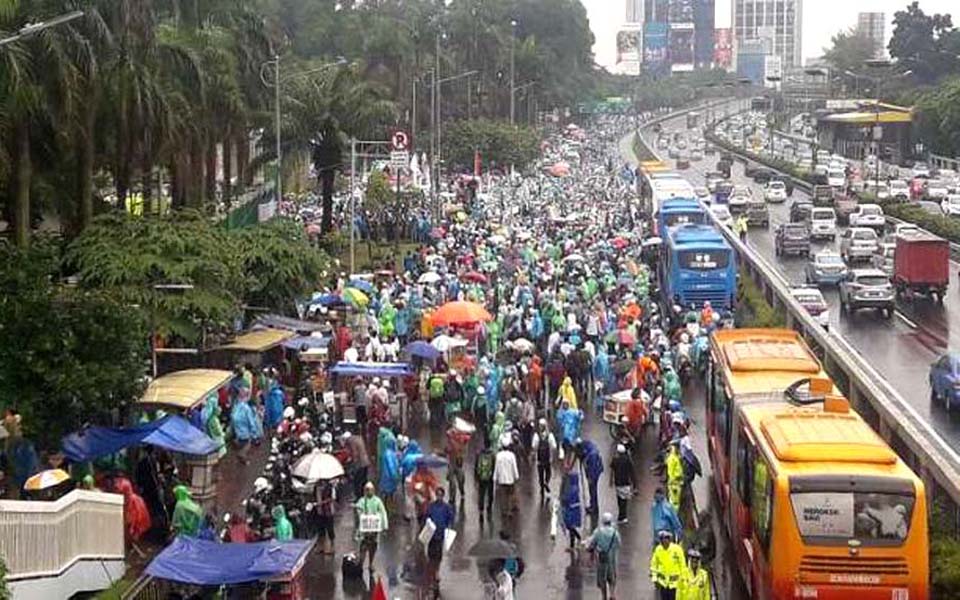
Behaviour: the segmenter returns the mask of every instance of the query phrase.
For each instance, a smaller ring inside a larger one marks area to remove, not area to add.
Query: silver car
[[[805,279],[808,284],[825,285],[837,285],[847,277],[848,269],[840,254],[830,250],[824,250],[814,255],[805,267]]]
[[[845,230],[841,236],[840,245],[840,253],[846,263],[857,260],[869,260],[878,247],[878,237],[875,230],[865,227],[850,227]]]
[[[862,308],[875,308],[883,312],[885,318],[892,317],[895,305],[895,291],[887,275],[880,270],[869,268],[855,269],[849,272],[847,278],[841,282],[839,287],[841,308],[844,312],[850,313]]]

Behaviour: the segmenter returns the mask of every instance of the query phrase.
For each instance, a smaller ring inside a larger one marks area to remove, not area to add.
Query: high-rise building
[[[885,13],[881,12],[860,12],[858,16],[857,32],[861,35],[871,40],[874,47],[874,58],[881,59],[885,57]]]
[[[694,6],[695,35],[694,40],[694,56],[695,66],[699,68],[710,68],[713,64],[715,43],[715,0],[697,0]]]
[[[801,40],[802,0],[732,0],[732,25],[734,40],[734,54],[746,42],[761,40],[770,54],[780,57],[781,64],[785,67],[802,65]],[[756,53],[757,45],[750,45],[751,53]]]

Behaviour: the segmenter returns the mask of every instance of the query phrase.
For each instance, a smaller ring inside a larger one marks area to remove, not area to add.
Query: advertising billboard
[[[616,68],[617,72],[627,75],[639,75],[640,69],[640,38],[642,33],[640,27],[626,27],[618,32],[617,37],[617,55]]]
[[[715,9],[715,0],[696,0],[694,7],[695,40],[694,57],[697,68],[707,68],[712,67],[714,51]]]
[[[731,69],[732,63],[733,48],[732,39],[732,30],[729,28],[723,28],[714,30],[714,53],[713,60],[715,67],[727,70]]]
[[[665,73],[668,69],[668,48],[669,28],[666,23],[650,22],[644,24],[643,33],[643,71],[656,75]]]
[[[694,8],[695,0],[669,0],[668,8],[669,20],[670,23],[694,23]]]
[[[668,58],[673,72],[682,71],[691,71],[694,67],[694,26],[692,22],[690,23],[671,23],[669,31],[669,45]]]

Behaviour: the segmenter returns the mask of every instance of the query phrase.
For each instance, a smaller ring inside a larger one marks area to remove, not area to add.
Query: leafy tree
[[[855,29],[849,29],[838,33],[831,38],[831,46],[823,49],[824,60],[838,72],[862,70],[866,61],[874,57],[874,48],[872,40]]]
[[[917,129],[918,137],[923,140],[930,149],[937,153],[949,156],[960,155],[960,77],[945,82],[922,95],[917,102],[916,106],[918,114],[917,121]]]
[[[912,78],[921,83],[933,83],[942,77],[951,74],[960,73],[960,60],[957,56],[960,52],[960,31],[954,28],[949,14],[926,15],[919,7],[919,2],[914,1],[906,9],[895,13],[893,33],[888,48],[891,57],[895,60],[901,72],[912,71]]]
[[[540,137],[538,131],[534,128],[523,126],[511,126],[507,123],[481,119],[475,119],[468,121],[460,121],[450,126],[444,133],[444,154],[447,161],[453,168],[472,172],[474,163],[475,152],[479,152],[484,164],[501,166],[512,165],[522,169],[538,156]]]
[[[38,243],[27,249],[19,249],[5,243],[0,245],[0,353],[0,398],[18,408],[23,416],[26,433],[48,447],[56,447],[61,436],[88,421],[102,421],[140,396],[147,363],[147,327],[141,311],[105,291],[60,286],[57,282],[59,264],[52,244]]]

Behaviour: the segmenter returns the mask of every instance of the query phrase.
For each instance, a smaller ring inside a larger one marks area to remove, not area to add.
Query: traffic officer
[[[665,459],[665,465],[667,477],[667,490],[668,500],[679,513],[681,506],[682,492],[684,484],[684,468],[682,459],[679,450],[679,440],[675,439],[671,441],[667,455]]]
[[[651,578],[657,590],[659,600],[677,600],[677,591],[686,568],[683,549],[679,544],[673,541],[673,533],[664,530],[659,533],[660,542],[653,550],[650,563],[650,572]]]
[[[711,600],[711,588],[709,572],[705,568],[700,565],[701,556],[699,551],[695,549],[690,549],[687,553],[688,566],[681,579],[676,598],[679,600]]]
[[[746,242],[746,238],[748,229],[748,218],[744,215],[740,215],[736,220],[735,224],[735,228],[740,238],[741,242]]]

